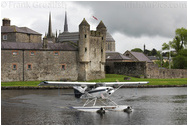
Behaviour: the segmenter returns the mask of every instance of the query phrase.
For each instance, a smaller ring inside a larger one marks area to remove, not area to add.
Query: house
[[[106,73],[114,73],[114,62],[132,62],[133,60],[126,56],[125,56],[122,54],[118,52],[107,51],[106,54],[106,62],[105,69]]]
[[[143,62],[152,63],[152,61],[144,54],[140,52],[135,52],[129,51],[127,50],[123,55],[128,57],[134,61],[139,62]]]
[[[11,25],[11,20],[7,18],[5,18],[2,20],[1,33],[1,42],[22,42],[37,43],[41,43],[41,37],[43,35],[27,27],[20,27],[13,25]]]

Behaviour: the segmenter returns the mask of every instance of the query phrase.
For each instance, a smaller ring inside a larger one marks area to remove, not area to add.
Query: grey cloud
[[[159,2],[151,1],[153,2],[148,1],[144,2],[130,2],[126,1],[114,2],[113,1],[107,2],[103,2],[97,1],[99,2],[77,2],[75,3],[79,4],[92,7],[95,16],[100,19],[104,21],[104,22],[107,26],[108,30],[113,33],[117,31],[130,36],[139,37],[143,35],[154,36],[158,35],[160,36],[169,37],[173,37],[175,29],[181,27],[187,27],[187,15],[186,6],[187,6],[186,2],[162,2],[164,1]]]

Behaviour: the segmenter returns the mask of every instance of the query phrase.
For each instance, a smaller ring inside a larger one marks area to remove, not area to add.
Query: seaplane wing
[[[92,86],[97,84],[94,82],[67,82],[53,81],[44,81],[40,83],[39,86],[82,86],[80,85],[85,86]]]
[[[150,82],[105,82],[102,84],[110,86],[117,85],[125,85],[129,86],[140,85],[148,84]]]
[[[101,85],[110,86],[121,85],[125,85],[130,86],[128,85],[132,86],[137,85],[142,85],[150,83],[148,82],[102,82],[98,83],[94,82],[68,82],[52,81],[44,81],[40,83],[39,86],[88,86]]]

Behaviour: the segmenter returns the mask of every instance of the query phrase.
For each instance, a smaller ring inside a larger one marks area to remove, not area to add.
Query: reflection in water
[[[133,108],[133,112],[129,113],[121,112],[115,112],[109,111],[102,115],[97,113],[83,112],[68,108],[71,106],[82,106],[85,101],[75,99],[72,95],[60,95],[63,94],[72,94],[73,90],[69,89],[63,90],[57,91],[59,90],[2,90],[2,100],[1,104],[2,108],[2,124],[15,124],[25,125],[29,124],[36,125],[46,124],[53,125],[92,125],[90,124],[97,125],[136,125],[183,125],[187,124],[187,88],[140,88],[136,89],[136,96],[135,93],[135,89],[130,88],[130,89],[122,88],[112,96],[112,99],[119,104],[124,105],[131,105]]]

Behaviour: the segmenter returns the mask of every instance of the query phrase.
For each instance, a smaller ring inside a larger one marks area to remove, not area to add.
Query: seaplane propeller
[[[150,83],[148,82],[105,82],[101,83],[89,82],[68,82],[50,81],[44,81],[40,83],[39,86],[72,86],[74,90],[74,94],[76,98],[86,99],[86,101],[83,106],[72,107],[74,108],[81,111],[89,111],[89,112],[93,111],[103,113],[105,113],[105,111],[118,111],[131,112],[133,108],[128,105],[118,105],[108,97],[112,96],[111,95],[124,85],[132,86],[133,85],[141,85]],[[97,100],[101,102],[102,105],[98,106],[96,106],[96,104]],[[110,101],[107,103],[105,103],[104,99]],[[114,104],[110,106],[109,103],[110,103]],[[118,87],[116,88],[114,90],[114,87]],[[92,105],[90,104],[93,103]]]

